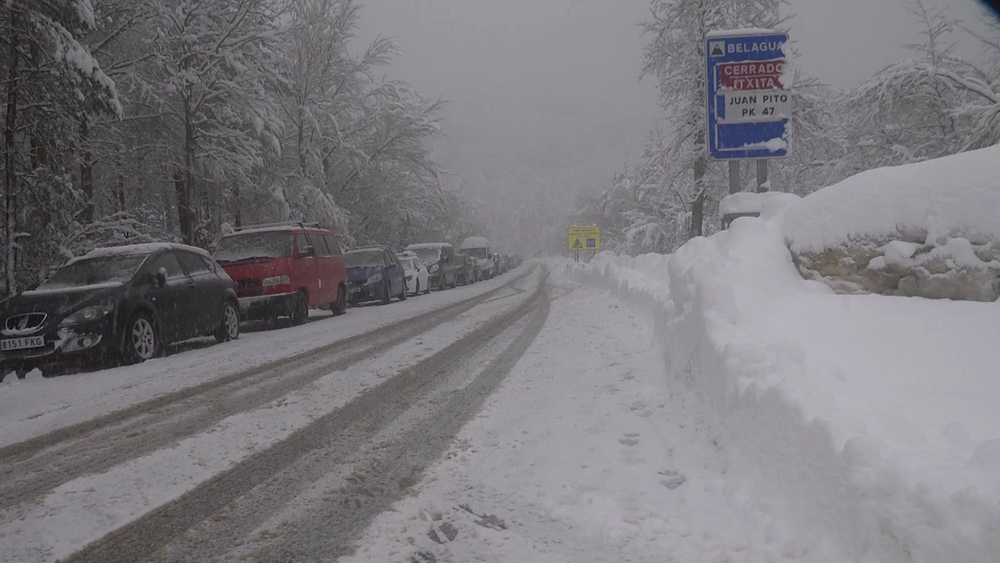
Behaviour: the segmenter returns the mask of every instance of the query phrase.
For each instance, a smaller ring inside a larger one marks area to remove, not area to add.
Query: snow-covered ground
[[[908,561],[997,561],[1000,553],[1000,387],[1000,308],[995,304],[878,296],[836,295],[824,285],[803,280],[793,266],[780,216],[768,220],[739,218],[728,231],[692,241],[672,256],[616,257],[606,252],[584,267],[564,266],[574,278],[606,288],[651,312],[669,364],[663,376],[696,382],[724,439],[739,449],[741,468],[755,475],[752,497],[767,500],[769,514],[794,524],[793,533],[811,560]]]
[[[471,561],[550,562],[686,561],[772,561],[800,555],[808,549],[792,536],[788,527],[747,494],[752,488],[733,445],[724,439],[689,381],[667,376],[661,347],[654,337],[652,317],[601,290],[578,285],[558,275],[552,278],[554,300],[546,327],[477,418],[465,426],[442,461],[428,471],[412,495],[378,518],[347,562]]]

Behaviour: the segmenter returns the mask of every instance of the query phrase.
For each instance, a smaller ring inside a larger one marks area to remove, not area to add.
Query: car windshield
[[[132,279],[147,256],[146,254],[132,254],[128,255],[108,256],[99,258],[87,259],[70,263],[56,271],[48,278],[37,286],[36,290],[45,291],[67,289],[109,283],[125,283]]]
[[[468,248],[461,250],[463,254],[479,259],[483,259],[487,258],[487,248]]]
[[[345,254],[345,260],[347,268],[376,268],[384,266],[384,258],[382,252],[377,250],[363,250],[359,251],[351,251]]]
[[[246,260],[291,257],[294,251],[293,233],[286,231],[274,231],[270,232],[251,232],[224,237],[219,243],[214,258],[221,263],[228,263]]]
[[[422,263],[433,264],[439,261],[441,253],[441,249],[438,247],[418,247],[409,249],[415,253]]]
[[[414,263],[412,258],[400,258],[399,261],[402,266],[405,270],[413,270],[417,269]]]

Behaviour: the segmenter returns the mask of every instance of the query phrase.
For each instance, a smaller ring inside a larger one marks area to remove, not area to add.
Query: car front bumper
[[[241,316],[243,320],[257,320],[267,318],[272,318],[278,316],[289,316],[294,312],[295,302],[297,298],[297,293],[293,292],[285,293],[247,297],[240,297],[239,301],[241,312]]]
[[[381,282],[374,284],[367,284],[354,282],[348,285],[348,302],[353,305],[365,302],[377,301],[382,299],[384,294],[383,283]]]
[[[0,351],[0,368],[4,371],[27,371],[34,368],[60,364],[74,364],[117,356],[119,349],[111,319],[103,319],[98,321],[67,327],[52,326],[30,336],[44,338],[44,345],[40,347],[25,348],[17,350]],[[16,337],[0,335],[0,340],[11,340]]]

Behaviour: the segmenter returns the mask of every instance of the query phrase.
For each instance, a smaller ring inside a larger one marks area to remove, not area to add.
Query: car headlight
[[[370,277],[365,281],[366,285],[370,285],[378,283],[383,280],[382,279],[382,274],[380,273],[376,273]]]
[[[290,284],[290,277],[287,275],[283,275],[279,276],[275,276],[262,279],[262,285],[266,287],[271,286],[287,285]]]
[[[114,310],[114,306],[110,304],[104,304],[85,307],[71,314],[63,319],[59,326],[68,326],[86,323],[106,316]]]
[[[439,266],[436,264],[434,265],[432,265],[429,271],[429,273],[435,273],[439,270]]]

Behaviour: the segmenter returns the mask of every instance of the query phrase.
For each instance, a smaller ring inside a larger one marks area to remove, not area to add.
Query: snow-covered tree
[[[72,145],[78,116],[84,112],[105,112],[120,116],[121,110],[114,83],[103,71],[81,39],[95,24],[93,7],[89,0],[68,0],[57,2],[34,2],[22,0],[9,0],[0,11],[0,42],[4,55],[0,60],[0,67],[5,78],[3,103],[4,129],[2,142],[3,162],[3,279],[0,283],[0,296],[15,293],[21,277],[18,270],[25,254],[31,256],[43,254],[52,246],[44,235],[47,229],[59,228],[76,207],[72,203],[78,198],[69,179]]]
[[[283,5],[273,0],[170,0],[156,3],[153,15],[154,28],[150,37],[151,59],[144,89],[163,129],[164,142],[171,154],[179,229],[186,243],[205,245],[210,238],[206,231],[211,226],[208,215],[223,188],[236,183],[250,184],[253,171],[263,166],[266,151],[280,152],[280,144],[274,130],[279,122],[273,118],[272,95],[277,38],[276,22],[281,16]]]
[[[850,125],[851,143],[857,150],[852,156],[852,167],[857,171],[882,166],[914,162],[1000,143],[1000,94],[995,57],[988,59],[995,62],[983,68],[954,55],[954,35],[962,31],[957,21],[948,17],[943,8],[929,8],[920,0],[907,0],[908,7],[920,28],[923,41],[907,46],[914,55],[911,59],[889,65],[848,95],[844,103],[854,108]],[[983,45],[1000,55],[1000,41],[982,35]],[[984,22],[994,30],[1000,29],[995,19],[988,17]]]
[[[777,30],[783,21],[779,11],[781,0],[651,0],[650,19],[643,23],[643,29],[649,40],[645,47],[642,75],[655,78],[660,94],[660,105],[672,137],[669,142],[662,142],[663,151],[658,158],[646,159],[647,164],[658,170],[646,176],[656,179],[664,190],[674,192],[659,199],[665,203],[677,195],[688,216],[689,237],[703,234],[706,204],[711,198],[717,172],[708,160],[705,143],[706,119],[704,108],[706,92],[705,41],[711,31],[749,27]]]

